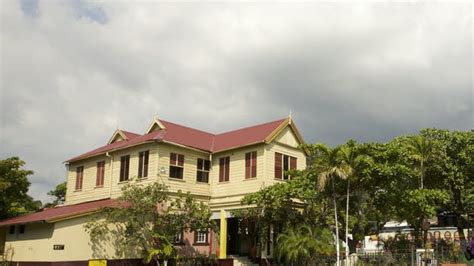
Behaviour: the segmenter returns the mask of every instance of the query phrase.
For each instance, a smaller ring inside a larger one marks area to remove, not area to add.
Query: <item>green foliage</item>
[[[53,207],[58,205],[64,203],[65,199],[66,192],[67,188],[67,184],[68,183],[64,182],[59,184],[54,189],[48,192],[47,195],[54,197],[54,198],[53,202],[45,204],[45,207]]]
[[[179,192],[175,195],[170,195],[166,186],[157,182],[147,185],[143,185],[138,181],[125,185],[122,190],[122,195],[118,198],[116,206],[105,208],[87,223],[86,228],[90,235],[93,246],[95,256],[102,256],[107,245],[113,245],[117,256],[125,256],[130,257],[141,256],[147,260],[156,259],[166,259],[174,256],[175,252],[171,244],[176,234],[186,230],[196,231],[215,230],[215,224],[210,218],[212,213],[207,205],[193,199],[189,193],[185,194]]]
[[[301,225],[296,227],[289,227],[276,238],[276,256],[278,260],[285,259],[289,262],[296,262],[302,260],[309,260],[317,256],[326,256],[334,254],[335,250],[332,235],[330,230],[322,228],[315,228],[305,225]]]
[[[29,196],[27,194],[30,184],[28,176],[33,174],[33,171],[23,169],[25,162],[16,157],[12,157],[0,161],[0,219],[8,218],[36,210],[42,205],[39,201],[35,201]]]

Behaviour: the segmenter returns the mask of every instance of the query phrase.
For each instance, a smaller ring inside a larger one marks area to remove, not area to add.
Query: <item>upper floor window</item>
[[[129,172],[130,156],[128,155],[121,157],[120,170],[120,182],[127,181],[129,178]]]
[[[206,231],[196,231],[194,237],[194,243],[197,244],[207,244],[208,242],[208,232]]]
[[[83,179],[83,175],[84,167],[82,166],[76,168],[76,177],[75,190],[80,190],[82,189]]]
[[[257,176],[256,171],[257,173],[257,153],[258,152],[254,151],[245,154],[245,177],[246,179],[253,178]]]
[[[179,245],[184,243],[184,234],[183,230],[179,232],[174,236],[173,242],[174,244],[178,244]]]
[[[210,161],[208,160],[198,158],[197,161],[197,179],[196,177],[197,182],[203,182],[208,183],[210,166]]]
[[[230,162],[230,157],[221,157],[219,161],[219,182],[224,182],[229,181],[229,176],[230,170],[229,172]]]
[[[105,167],[105,161],[99,161],[101,162],[97,162],[97,166],[96,181],[96,186],[99,187],[104,185],[104,181]]]
[[[170,155],[170,166],[169,175],[172,179],[173,178],[183,179],[184,165],[184,155],[180,154],[172,153]]]
[[[288,180],[292,177],[288,175],[287,171],[291,170],[295,170],[297,167],[297,158],[279,153],[275,152],[275,179],[279,179]]]
[[[147,177],[148,175],[148,169],[149,155],[149,151],[142,151],[144,152],[139,152],[139,160],[138,177],[140,178]]]

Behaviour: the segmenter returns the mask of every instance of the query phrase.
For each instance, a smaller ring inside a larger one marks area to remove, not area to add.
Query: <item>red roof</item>
[[[36,222],[45,222],[69,217],[84,214],[93,212],[101,208],[114,206],[117,204],[117,200],[107,199],[103,199],[79,204],[62,206],[44,209],[37,212],[0,221],[0,226],[4,226],[18,224],[22,224]]]
[[[158,130],[144,135],[140,135],[122,130],[123,133],[126,134],[128,139],[108,144],[68,160],[70,162],[94,156],[119,149],[152,141],[162,141],[169,142],[194,148],[208,152],[218,152],[263,142],[276,130],[284,123],[286,123],[290,120],[286,118],[271,122],[244,128],[219,134],[214,134],[173,123],[168,121],[160,120],[165,129]]]

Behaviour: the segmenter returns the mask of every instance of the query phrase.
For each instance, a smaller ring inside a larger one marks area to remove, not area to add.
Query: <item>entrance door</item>
[[[238,255],[239,251],[239,241],[240,241],[238,233],[238,227],[239,229],[238,223],[238,219],[236,218],[229,218],[227,222],[227,253],[230,255]]]

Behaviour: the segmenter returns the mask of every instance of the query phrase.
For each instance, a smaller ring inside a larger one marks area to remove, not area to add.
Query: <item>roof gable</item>
[[[145,134],[148,134],[154,131],[161,130],[167,129],[166,128],[162,122],[156,117],[155,117],[148,128]]]

